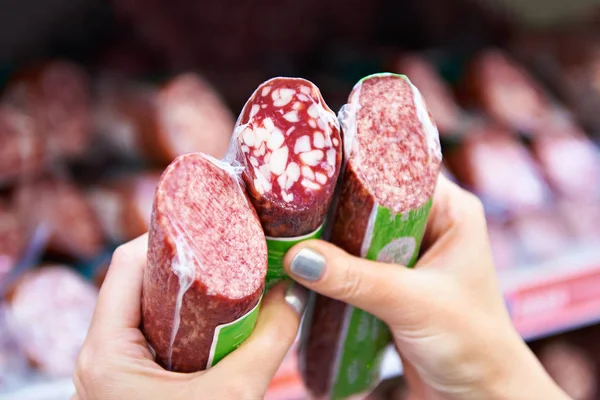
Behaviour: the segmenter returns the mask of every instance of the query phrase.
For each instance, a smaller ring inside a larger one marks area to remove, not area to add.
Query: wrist
[[[569,400],[569,398],[550,377],[532,352],[517,333],[511,328],[511,333],[503,337],[493,361],[495,365],[489,369],[490,375],[485,380],[483,390],[486,398],[494,400],[535,400],[543,398],[549,400]]]

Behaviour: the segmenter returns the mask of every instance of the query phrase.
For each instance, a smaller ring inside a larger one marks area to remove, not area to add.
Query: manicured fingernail
[[[285,295],[285,301],[300,315],[302,315],[307,305],[309,296],[309,291],[304,287],[294,282],[290,282],[290,284],[286,290]]]
[[[293,258],[290,268],[292,274],[307,281],[316,281],[321,277],[324,271],[326,263],[324,257],[312,249],[304,248]]]

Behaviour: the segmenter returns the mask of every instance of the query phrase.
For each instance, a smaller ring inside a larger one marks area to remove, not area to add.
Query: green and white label
[[[379,380],[382,357],[391,337],[389,330],[383,322],[365,311],[348,306],[346,311],[331,389],[331,399],[343,399],[372,390]],[[369,222],[362,252],[362,257],[375,261],[401,264],[412,268],[416,261],[432,202],[431,200],[418,209],[405,214],[395,214],[388,209],[378,206],[374,208]]]
[[[265,290],[267,290],[288,277],[283,267],[283,259],[288,250],[298,243],[307,240],[321,238],[324,223],[314,231],[305,235],[296,237],[278,238],[268,236],[266,237],[268,250],[268,269],[266,279]]]
[[[207,368],[214,366],[227,355],[239,347],[250,335],[255,327],[262,297],[255,307],[245,315],[230,323],[220,325],[215,328],[213,339],[207,364]]]

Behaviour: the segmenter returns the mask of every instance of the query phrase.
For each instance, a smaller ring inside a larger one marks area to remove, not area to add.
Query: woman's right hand
[[[337,299],[372,313],[388,324],[403,361],[404,372],[412,392],[419,399],[564,399],[568,398],[549,377],[513,327],[497,284],[482,205],[476,197],[441,176],[438,184],[423,245],[425,251],[413,270],[398,265],[378,263],[354,257],[326,242],[317,240],[302,242],[289,251],[285,259],[285,266],[291,277],[308,288],[326,296]]]

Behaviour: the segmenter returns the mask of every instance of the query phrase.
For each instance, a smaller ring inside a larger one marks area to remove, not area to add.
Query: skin
[[[196,399],[221,400],[226,399],[259,400],[263,398],[269,384],[294,341],[297,334],[300,316],[284,299],[286,285],[276,286],[263,299],[256,327],[250,338],[239,348],[210,370],[191,374],[176,373],[167,371],[155,363],[139,327],[141,320],[141,296],[143,271],[146,264],[147,234],[122,246],[115,252],[105,281],[101,289],[90,329],[80,354],[74,377],[76,393],[70,400],[109,400]]]
[[[496,399],[568,399],[547,374],[515,330],[512,325],[497,284],[482,205],[476,197],[441,176],[436,192],[424,244],[425,253],[413,270],[397,265],[378,263],[356,258],[328,243],[321,241],[306,241],[292,248],[285,257],[285,266],[290,274],[290,262],[300,250],[307,247],[321,254],[327,260],[325,269],[318,281],[310,282],[293,277],[309,289],[368,311],[386,322],[391,329],[396,346],[403,360],[404,373],[412,393],[411,400]]]
[[[382,319],[390,326],[395,342],[403,360],[405,375],[412,393],[411,400],[441,399],[556,400],[568,399],[547,374],[512,326],[497,285],[482,207],[477,199],[442,177],[439,182],[424,243],[426,251],[414,269],[355,258],[332,245],[318,240],[304,242],[290,249],[284,261],[287,271],[302,285],[321,294],[341,300],[370,312]],[[155,399],[261,400],[271,380],[298,333],[299,314],[284,301],[285,286],[277,286],[264,298],[256,330],[243,345],[210,370],[191,374],[182,374],[165,371],[153,361],[139,327],[142,278],[146,255],[147,237],[143,236],[117,249],[102,289],[89,333],[81,352],[74,380],[77,392],[71,400]],[[324,272],[316,282],[309,282],[293,276],[290,270],[290,262],[300,250],[307,247],[319,253],[327,260]]]

